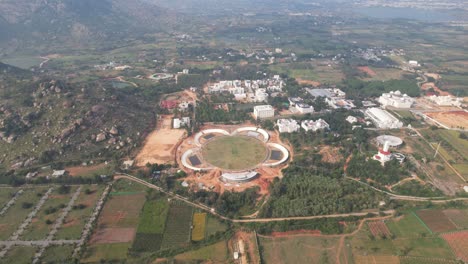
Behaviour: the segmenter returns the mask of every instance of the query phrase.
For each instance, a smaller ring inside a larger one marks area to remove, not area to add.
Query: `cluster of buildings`
[[[313,96],[317,98],[318,97],[323,97],[325,98],[325,102],[329,105],[330,108],[335,109],[343,108],[344,109],[350,109],[355,108],[355,106],[352,100],[349,100],[344,97],[346,97],[346,93],[339,89],[335,88],[316,89],[306,88],[307,91]]]
[[[290,110],[294,110],[294,111],[302,114],[313,113],[314,111],[313,105],[312,107],[311,105],[304,103],[303,99],[299,97],[291,97],[289,98],[288,98],[290,109]]]
[[[260,80],[243,80],[245,81],[237,80],[221,81],[208,86],[208,93],[221,93],[226,92],[234,95],[236,100],[246,100],[250,102],[264,102],[268,100],[269,93],[281,92],[285,84],[285,83],[279,75],[276,75],[272,78]]]
[[[384,93],[379,97],[378,102],[385,108],[389,106],[396,108],[411,108],[415,102],[415,99],[414,99],[406,94],[403,94],[399,91],[392,91],[388,93]]]
[[[461,107],[463,103],[463,98],[460,98],[447,95],[448,96],[439,96],[434,95],[426,97],[427,99],[428,100],[438,105],[439,106],[450,106]]]
[[[315,121],[313,120],[305,120],[301,122],[301,126],[296,120],[292,119],[278,119],[276,124],[280,133],[290,133],[297,132],[302,127],[306,132],[311,131],[315,132],[319,130],[322,130],[329,129],[329,124],[325,121],[323,119],[319,119]]]

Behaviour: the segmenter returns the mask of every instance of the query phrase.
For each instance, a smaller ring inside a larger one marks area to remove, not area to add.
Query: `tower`
[[[384,163],[391,160],[392,159],[392,155],[390,151],[389,150],[390,143],[389,141],[385,141],[383,148],[380,148],[377,154],[373,156],[373,159],[381,162],[382,165],[386,164]]]

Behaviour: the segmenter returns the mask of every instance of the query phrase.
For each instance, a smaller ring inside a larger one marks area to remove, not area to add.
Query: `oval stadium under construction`
[[[256,170],[262,167],[275,167],[284,164],[289,158],[289,153],[288,149],[279,143],[274,142],[270,142],[270,136],[268,132],[260,128],[254,127],[242,127],[229,132],[223,129],[206,129],[196,134],[193,139],[193,147],[183,152],[181,156],[181,163],[185,168],[198,172],[216,170],[220,170],[220,180],[224,182],[235,182],[237,183],[249,181],[256,178],[259,174]]]

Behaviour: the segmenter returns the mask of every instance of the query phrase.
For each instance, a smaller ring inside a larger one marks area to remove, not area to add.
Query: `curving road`
[[[327,215],[307,216],[291,217],[271,218],[244,219],[233,219],[220,214],[215,211],[214,208],[211,208],[203,204],[197,203],[191,201],[187,198],[174,193],[166,191],[159,187],[155,185],[133,176],[126,174],[120,174],[115,176],[114,175],[114,179],[125,179],[133,181],[141,184],[153,189],[155,189],[173,198],[184,202],[192,206],[196,207],[214,215],[224,220],[236,223],[264,222],[270,222],[290,220],[308,220],[326,218],[337,218],[353,216],[365,216],[371,213],[380,213],[376,210],[366,212],[362,212],[341,214],[331,214]],[[393,214],[395,210],[388,210],[383,213],[389,214]]]

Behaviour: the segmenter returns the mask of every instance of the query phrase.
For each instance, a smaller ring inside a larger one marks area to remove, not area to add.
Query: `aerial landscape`
[[[398,264],[468,264],[468,2],[463,0],[257,0],[133,0],[0,0],[0,263],[159,263],[164,264],[205,263],[266,264],[275,263]]]

